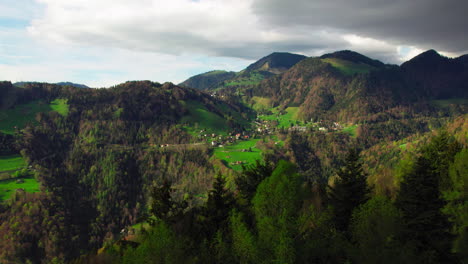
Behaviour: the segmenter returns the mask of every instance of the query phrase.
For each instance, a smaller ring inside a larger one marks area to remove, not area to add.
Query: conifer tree
[[[362,164],[359,159],[359,152],[355,149],[350,149],[345,160],[345,166],[337,172],[337,177],[338,176],[333,187],[330,187],[329,200],[330,204],[333,208],[334,213],[335,227],[341,231],[347,231],[353,210],[368,200],[369,189],[368,189],[366,181],[366,176],[362,168]]]
[[[255,165],[243,166],[242,172],[235,180],[237,187],[242,198],[249,202],[253,197],[259,184],[266,178],[270,176],[273,170],[273,166],[268,162],[262,163],[257,159]]]
[[[157,220],[161,220],[167,223],[172,223],[180,219],[183,212],[187,205],[185,202],[177,202],[173,200],[171,194],[173,190],[171,187],[171,183],[167,180],[164,180],[161,186],[154,186],[151,192],[151,197],[152,199],[150,212]],[[148,220],[150,224],[154,225],[158,222],[154,220],[156,219],[150,217]]]
[[[205,221],[204,220],[205,230],[208,237],[212,237],[216,232],[216,231],[221,229],[221,231],[226,230],[229,218],[229,214],[232,208],[233,204],[233,197],[232,193],[225,189],[226,180],[222,176],[218,175],[215,179],[212,190],[209,191],[208,198],[204,211]]]
[[[450,254],[453,237],[450,233],[450,224],[447,218],[440,210],[447,204],[441,197],[441,187],[442,177],[447,177],[448,173],[448,163],[453,160],[454,152],[450,146],[447,134],[443,133],[433,139],[429,145],[422,149],[422,155],[417,158],[411,170],[404,177],[396,201],[396,205],[403,212],[404,228],[402,238],[403,241],[411,241],[418,251],[421,252],[422,262],[429,263],[444,263],[453,261],[453,256]]]

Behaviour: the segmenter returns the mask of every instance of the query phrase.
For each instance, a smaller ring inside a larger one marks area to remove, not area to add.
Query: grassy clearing
[[[39,183],[33,178],[23,178],[21,183],[17,183],[17,179],[13,179],[0,181],[0,201],[2,201],[6,200],[10,198],[12,194],[14,194],[16,189],[22,189],[27,192],[31,193],[38,192],[40,191],[39,187]]]
[[[214,157],[215,157],[221,160],[230,168],[237,171],[241,171],[242,167],[240,164],[232,164],[240,161],[244,164],[253,164],[256,160],[261,159],[261,151],[255,147],[256,143],[261,139],[253,139],[246,141],[239,141],[238,143],[220,148],[216,148],[214,152]],[[243,152],[243,150],[248,150],[251,149],[251,152]]]
[[[251,73],[250,74],[250,75],[246,77],[242,77],[226,83],[225,84],[224,86],[246,86],[255,85],[259,83],[265,78],[262,74],[255,72]]]
[[[0,110],[0,132],[8,134],[13,134],[15,130],[15,126],[20,129],[25,127],[29,123],[36,123],[35,117],[37,113],[42,112],[49,112],[51,109],[49,105],[43,102],[39,101],[35,101],[27,104],[18,105],[12,109]]]
[[[19,155],[11,155],[7,156],[0,156],[0,172],[7,171],[11,171],[20,169],[26,166],[27,165],[24,159]]]
[[[57,112],[61,115],[63,116],[67,116],[69,112],[69,106],[67,102],[67,99],[56,99],[51,102],[50,107],[52,110]]]
[[[227,71],[221,70],[213,70],[215,71],[211,71],[203,74],[205,76],[211,76],[221,74],[227,73]]]
[[[254,102],[254,103],[252,106],[253,109],[258,111],[259,110],[266,110],[270,108],[270,105],[271,99],[263,97],[253,96],[252,99]]]
[[[279,114],[277,107],[270,110],[274,113],[271,115],[263,115],[259,117],[261,120],[274,121],[278,121],[278,123],[277,127],[280,128],[280,127],[287,128],[291,126],[292,125],[303,125],[303,122],[300,121],[297,116],[299,109],[299,107],[289,107],[285,109],[285,113],[283,115]]]
[[[45,112],[56,111],[60,114],[65,116],[68,114],[69,108],[68,104],[66,99],[56,99],[49,104],[42,101],[36,101],[25,104],[21,104],[16,106],[12,109],[0,110],[0,132],[8,134],[14,134],[16,128],[21,129],[25,127],[28,123],[36,124],[37,122],[35,119],[36,115],[41,112]]]
[[[354,125],[347,127],[342,130],[342,132],[347,133],[352,137],[355,138],[357,137],[357,131],[358,125]]]
[[[186,101],[185,105],[189,112],[189,114],[183,117],[181,121],[183,123],[187,123],[199,129],[205,129],[209,133],[226,134],[227,124],[225,119],[209,111],[202,103],[194,101]]]
[[[355,63],[348,61],[335,58],[327,58],[321,60],[330,64],[335,68],[345,75],[352,75],[357,74],[366,73],[374,69],[376,69],[372,66],[367,64],[359,63]]]

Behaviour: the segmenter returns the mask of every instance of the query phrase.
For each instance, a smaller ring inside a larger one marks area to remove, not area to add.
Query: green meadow
[[[12,109],[0,110],[0,132],[8,134],[14,134],[15,128],[22,129],[29,123],[34,124],[38,122],[35,119],[36,115],[41,112],[45,112],[56,111],[60,114],[66,116],[69,110],[68,105],[66,99],[56,99],[49,104],[42,101],[36,101],[25,104],[21,104],[16,106]]]
[[[224,118],[209,111],[202,103],[194,101],[185,101],[185,107],[189,110],[189,114],[183,117],[181,121],[183,123],[187,123],[191,125],[191,126],[195,126],[199,129],[203,129],[207,130],[207,132],[211,133],[222,134],[226,134],[226,130],[227,126],[226,121]]]
[[[348,127],[345,127],[342,131],[342,132],[347,133],[352,137],[355,138],[357,137],[357,131],[358,125],[352,125]]]
[[[69,106],[67,102],[67,99],[56,99],[51,102],[50,107],[52,111],[56,111],[57,112],[63,116],[67,116],[69,112]]]
[[[366,73],[374,69],[376,69],[372,66],[367,64],[359,63],[354,63],[350,61],[338,59],[336,58],[327,58],[321,60],[330,64],[335,68],[345,75],[351,75],[363,73]]]
[[[225,83],[225,86],[244,86],[255,85],[261,82],[265,77],[261,74],[257,72],[253,72],[248,76],[239,78],[229,82]]]
[[[270,115],[263,115],[259,117],[261,120],[274,121],[278,121],[278,123],[277,127],[282,128],[280,127],[286,128],[290,127],[292,125],[303,125],[303,123],[298,119],[297,114],[298,116],[299,107],[287,107],[284,114],[280,114],[277,108],[274,108],[270,110],[274,113]]]
[[[17,170],[26,166],[27,165],[23,158],[19,155],[10,155],[6,156],[0,156],[0,172],[6,171],[10,171]]]
[[[227,167],[231,168],[237,171],[241,171],[243,165],[237,164],[232,164],[240,161],[245,165],[249,164],[253,164],[256,160],[261,159],[261,150],[255,147],[256,143],[261,139],[250,139],[252,140],[239,141],[235,144],[222,147],[215,148],[214,153],[214,157],[221,160],[225,163]],[[248,150],[245,152],[242,150]]]
[[[21,183],[17,183],[18,179],[12,179],[0,181],[0,201],[3,201],[9,199],[14,192],[18,189],[22,189],[27,192],[31,193],[38,192],[40,191],[39,187],[39,183],[33,178],[23,178]]]

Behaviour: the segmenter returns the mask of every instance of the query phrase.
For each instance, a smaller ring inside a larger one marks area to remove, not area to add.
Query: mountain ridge
[[[262,80],[284,72],[300,61],[308,57],[302,55],[284,52],[274,52],[260,59],[246,67],[245,69],[239,72],[215,71],[211,71],[193,76],[179,84],[188,87],[196,88],[202,90],[211,90],[227,88],[228,89],[235,89],[247,85],[249,86],[258,84]],[[222,72],[218,74],[209,74],[214,72]]]

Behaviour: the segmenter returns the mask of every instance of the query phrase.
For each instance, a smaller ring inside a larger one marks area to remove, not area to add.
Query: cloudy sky
[[[468,20],[465,13],[468,8],[468,2],[460,0],[244,0],[6,0],[0,0],[0,80],[57,82],[62,81],[71,81],[95,87],[105,87],[129,80],[151,80],[160,82],[171,81],[177,83],[193,75],[215,69],[239,71],[257,59],[276,51],[286,51],[312,56],[343,49],[351,49],[385,62],[398,64],[430,48],[450,57],[468,53]]]

